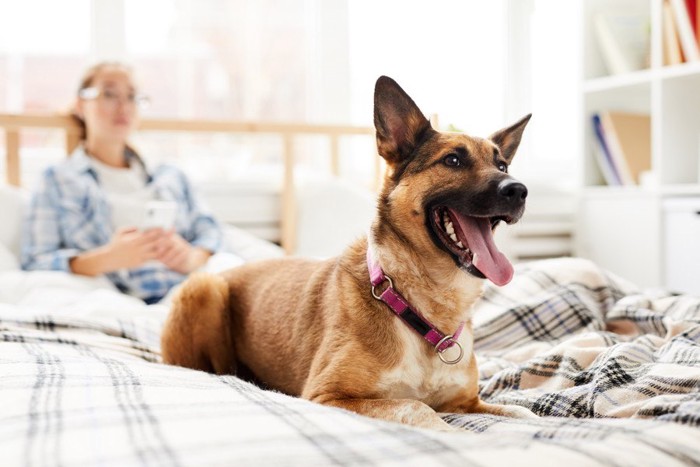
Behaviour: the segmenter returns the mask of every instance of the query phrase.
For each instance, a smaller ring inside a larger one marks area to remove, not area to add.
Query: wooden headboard
[[[294,138],[300,135],[321,135],[327,137],[330,143],[331,171],[336,176],[340,174],[340,139],[347,136],[365,135],[372,136],[375,129],[368,127],[306,124],[300,123],[276,123],[232,121],[146,119],[142,119],[139,129],[140,132],[157,131],[196,133],[224,133],[277,135],[283,141],[283,166],[281,232],[281,244],[287,253],[295,252],[296,213],[294,183],[295,158],[294,151]],[[66,115],[55,115],[0,114],[0,127],[5,131],[6,167],[6,179],[8,184],[20,186],[20,173],[21,131],[25,129],[56,129],[64,131],[66,153],[70,154],[79,143],[80,133],[79,127],[71,117]],[[378,187],[382,168],[381,159],[377,155],[374,165],[374,185]]]

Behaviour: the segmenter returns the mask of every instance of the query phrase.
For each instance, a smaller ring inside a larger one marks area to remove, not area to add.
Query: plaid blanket
[[[513,282],[504,288],[487,287],[475,313],[475,345],[480,361],[482,397],[488,401],[524,405],[543,417],[538,420],[516,420],[486,415],[443,414],[447,421],[460,429],[454,433],[434,432],[383,422],[261,389],[233,377],[221,377],[159,363],[158,335],[168,308],[120,301],[124,314],[112,313],[113,303],[104,289],[89,299],[104,298],[104,305],[88,307],[63,301],[57,306],[0,303],[0,451],[3,465],[298,465],[544,465],[700,465],[700,298],[638,289],[582,260],[560,259],[521,265]]]

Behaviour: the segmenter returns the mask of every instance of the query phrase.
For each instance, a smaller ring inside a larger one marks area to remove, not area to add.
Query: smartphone
[[[142,223],[140,227],[142,230],[146,230],[154,228],[161,228],[165,230],[172,229],[175,225],[177,210],[177,203],[170,201],[148,201],[145,206]]]

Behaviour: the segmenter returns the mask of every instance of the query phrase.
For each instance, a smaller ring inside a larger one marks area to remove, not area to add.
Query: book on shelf
[[[599,114],[593,114],[592,119],[593,128],[595,135],[595,142],[593,152],[599,168],[605,182],[611,186],[617,186],[622,185],[620,178],[612,158]]]
[[[664,65],[676,65],[684,62],[679,38],[672,9],[668,0],[664,0],[662,9],[663,23],[663,51]]]
[[[698,20],[700,19],[698,8],[697,0],[685,0],[686,7],[691,24],[693,30],[695,34],[695,38],[700,47],[700,24]]]
[[[649,114],[617,111],[606,111],[598,114],[601,127],[601,136],[607,148],[610,162],[621,185],[639,185],[641,175],[651,169],[651,120]]]
[[[679,37],[684,58],[686,62],[691,62],[700,61],[700,49],[697,36],[697,29],[690,17],[689,10],[686,4],[686,0],[669,0],[673,14]]]
[[[627,73],[649,67],[650,40],[650,16],[645,13],[618,11],[606,11],[595,14],[593,27],[603,60],[608,70],[612,74]]]
[[[698,3],[699,0],[694,0],[695,2],[695,27],[696,37],[698,41],[699,46],[700,48],[700,6]]]

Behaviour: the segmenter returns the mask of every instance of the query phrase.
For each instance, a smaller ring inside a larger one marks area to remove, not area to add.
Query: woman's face
[[[88,89],[83,91],[81,97],[79,97],[76,109],[83,119],[87,128],[88,140],[118,143],[125,143],[130,134],[137,127],[139,118],[137,90],[129,72],[123,68],[113,67],[108,67],[98,71]]]

